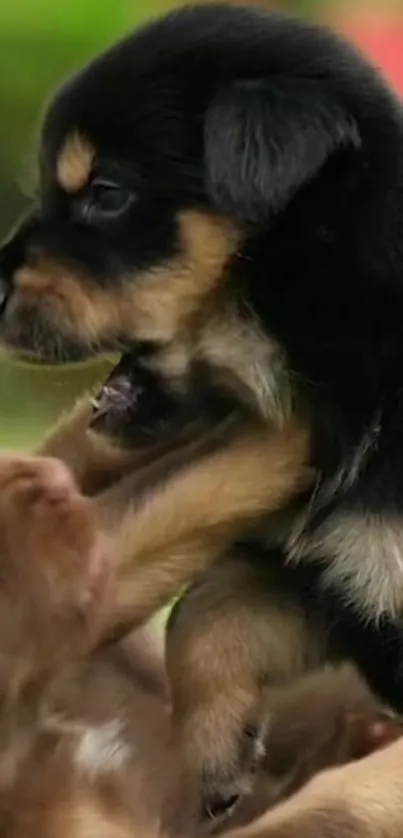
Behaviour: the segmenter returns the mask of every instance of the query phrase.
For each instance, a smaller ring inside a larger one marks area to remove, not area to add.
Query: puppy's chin
[[[38,363],[61,364],[79,362],[111,351],[107,346],[103,351],[100,346],[92,346],[78,340],[56,325],[45,311],[34,305],[22,304],[15,308],[12,299],[0,319],[0,343],[6,349],[10,349],[13,353]]]

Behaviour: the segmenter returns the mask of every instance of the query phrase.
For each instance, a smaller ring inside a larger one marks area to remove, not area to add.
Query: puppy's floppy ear
[[[214,98],[206,114],[205,125],[206,187],[217,210],[243,221],[262,223],[283,208],[297,190],[317,173],[328,157],[337,150],[347,146],[360,147],[360,138],[358,128],[354,120],[337,102],[321,83],[313,79],[291,79],[279,77],[269,80],[237,81],[221,89]]]

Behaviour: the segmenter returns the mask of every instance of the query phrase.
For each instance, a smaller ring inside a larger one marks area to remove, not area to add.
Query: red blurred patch
[[[383,72],[395,88],[403,95],[403,15],[396,18],[389,17],[385,20],[379,19],[345,19],[341,22],[337,21],[337,26],[347,37],[358,45],[363,51],[367,53],[374,63],[381,68]]]

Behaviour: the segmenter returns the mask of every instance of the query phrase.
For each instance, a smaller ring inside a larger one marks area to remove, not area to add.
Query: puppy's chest
[[[267,545],[280,545],[289,566],[308,566],[315,571],[319,589],[324,593],[332,591],[347,605],[352,605],[359,616],[366,620],[377,622],[382,617],[387,617],[394,621],[400,621],[403,616],[403,515],[398,513],[373,512],[364,508],[350,508],[342,503],[322,515],[319,524],[311,521],[309,506],[290,512],[267,523],[264,539]]]

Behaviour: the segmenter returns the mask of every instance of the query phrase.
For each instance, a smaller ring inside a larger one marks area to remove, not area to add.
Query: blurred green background
[[[109,44],[136,24],[174,4],[174,0],[75,0],[56,2],[52,0],[4,0],[0,4],[0,239],[5,236],[27,201],[35,156],[35,135],[41,112],[55,85],[94,54]],[[48,425],[85,389],[93,384],[105,373],[105,365],[91,364],[84,368],[53,370],[31,367],[0,358],[0,448],[10,447],[22,449],[32,447]],[[402,19],[402,0],[282,0],[255,0],[261,5],[281,7],[301,14],[328,19],[336,25],[348,30],[351,19],[351,30],[358,39],[362,33],[365,48],[365,24],[369,25],[368,48],[383,62],[380,50],[384,49],[386,63],[392,55],[391,36],[395,38]],[[396,46],[397,64],[403,58],[403,36]],[[386,32],[386,46],[382,47],[374,33]]]

